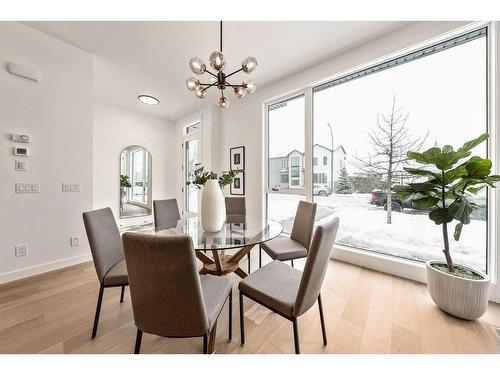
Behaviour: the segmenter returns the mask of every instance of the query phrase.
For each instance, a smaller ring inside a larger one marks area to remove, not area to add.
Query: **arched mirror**
[[[131,145],[122,150],[120,157],[120,218],[125,218],[151,215],[152,210],[151,177],[151,155],[145,148],[135,145]]]

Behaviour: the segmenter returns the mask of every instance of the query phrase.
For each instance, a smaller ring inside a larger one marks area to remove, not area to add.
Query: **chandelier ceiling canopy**
[[[229,105],[229,99],[225,95],[224,90],[232,89],[237,98],[242,98],[248,93],[253,93],[256,89],[255,83],[251,80],[246,80],[239,84],[232,84],[226,79],[242,71],[248,75],[257,69],[258,64],[256,59],[250,56],[245,58],[242,62],[240,69],[228,74],[225,73],[226,61],[222,51],[222,21],[220,21],[220,46],[219,51],[212,52],[209,58],[210,65],[216,72],[208,70],[206,65],[202,59],[198,57],[192,57],[189,61],[189,67],[194,74],[200,76],[206,73],[211,76],[209,78],[210,82],[201,82],[199,78],[193,76],[186,80],[186,86],[190,91],[194,91],[196,96],[201,99],[206,97],[208,89],[215,87],[221,91],[221,96],[219,99],[219,106],[226,109]]]

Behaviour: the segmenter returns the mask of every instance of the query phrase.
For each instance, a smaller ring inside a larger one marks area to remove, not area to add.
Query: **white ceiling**
[[[207,63],[210,52],[218,49],[218,22],[183,21],[157,22],[45,22],[24,22],[29,26],[86,50],[95,54],[94,77],[95,96],[108,102],[136,111],[146,112],[173,120],[210,103],[216,103],[216,93],[212,92],[206,99],[200,100],[185,88],[185,80],[192,75],[188,66],[189,57],[199,56]],[[238,69],[243,58],[250,55],[256,57],[259,63],[259,69],[251,75],[258,88],[274,82],[333,56],[406,26],[409,22],[350,22],[344,21],[306,22],[300,21],[284,22],[230,22],[224,22],[224,42],[223,51],[228,63],[227,72]],[[161,102],[156,106],[145,105],[137,101],[138,94],[147,94],[157,97]],[[235,82],[249,77],[242,72],[235,76]]]

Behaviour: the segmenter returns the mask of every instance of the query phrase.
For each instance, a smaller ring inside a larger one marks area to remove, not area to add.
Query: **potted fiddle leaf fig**
[[[407,152],[408,158],[421,165],[421,168],[404,168],[406,172],[420,179],[425,178],[426,180],[408,184],[404,186],[397,186],[395,190],[404,202],[410,202],[417,207],[429,210],[429,218],[437,225],[441,225],[443,240],[443,252],[445,260],[433,260],[426,263],[428,289],[431,297],[439,308],[459,318],[471,320],[479,318],[485,312],[488,302],[490,279],[488,275],[464,265],[454,264],[450,252],[449,225],[455,224],[453,235],[455,241],[459,241],[464,226],[470,223],[470,214],[479,207],[471,201],[471,197],[489,186],[493,188],[500,179],[500,175],[491,175],[492,161],[476,156],[471,156],[472,149],[488,139],[488,134],[482,134],[477,138],[467,142],[456,151],[452,146],[433,147],[423,152]]]

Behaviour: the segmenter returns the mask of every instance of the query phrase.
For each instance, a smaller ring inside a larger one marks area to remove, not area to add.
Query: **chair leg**
[[[208,354],[208,333],[205,333],[203,336],[203,354]]]
[[[123,303],[124,299],[125,286],[126,285],[122,286],[121,290],[120,303]]]
[[[295,354],[300,354],[300,346],[299,335],[297,318],[293,318],[292,322],[293,322],[294,339],[295,349]]]
[[[232,314],[232,291],[231,289],[229,296],[229,304],[228,317],[229,315],[228,329],[229,333],[228,334],[229,337],[228,338],[229,341],[232,341]]]
[[[321,326],[322,330],[323,342],[326,347],[327,344],[327,340],[326,329],[324,319],[324,317],[322,305],[321,295],[319,293],[318,298],[318,303],[320,316]]]
[[[243,295],[240,290],[239,296],[240,314],[240,333],[241,345],[244,345],[245,343],[245,336],[244,317],[244,312],[243,299]]]
[[[260,244],[259,246],[259,268],[263,267],[262,266],[262,249]]]
[[[211,328],[209,335],[208,346],[208,352],[209,354],[213,354],[215,351],[215,345],[217,329],[217,321],[215,321],[215,322]]]
[[[100,287],[99,294],[96,309],[93,327],[92,334],[91,338],[94,339],[96,336],[99,319],[99,318],[101,307],[103,297],[104,287],[104,286],[101,282]]]
[[[291,266],[294,267],[294,262],[292,258],[291,262]]]
[[[248,262],[248,274],[252,273],[251,272],[251,266],[250,251],[247,256]]]
[[[135,345],[134,354],[139,354],[140,352],[141,345],[142,341],[142,336],[143,332],[139,329],[137,329],[136,340]]]

